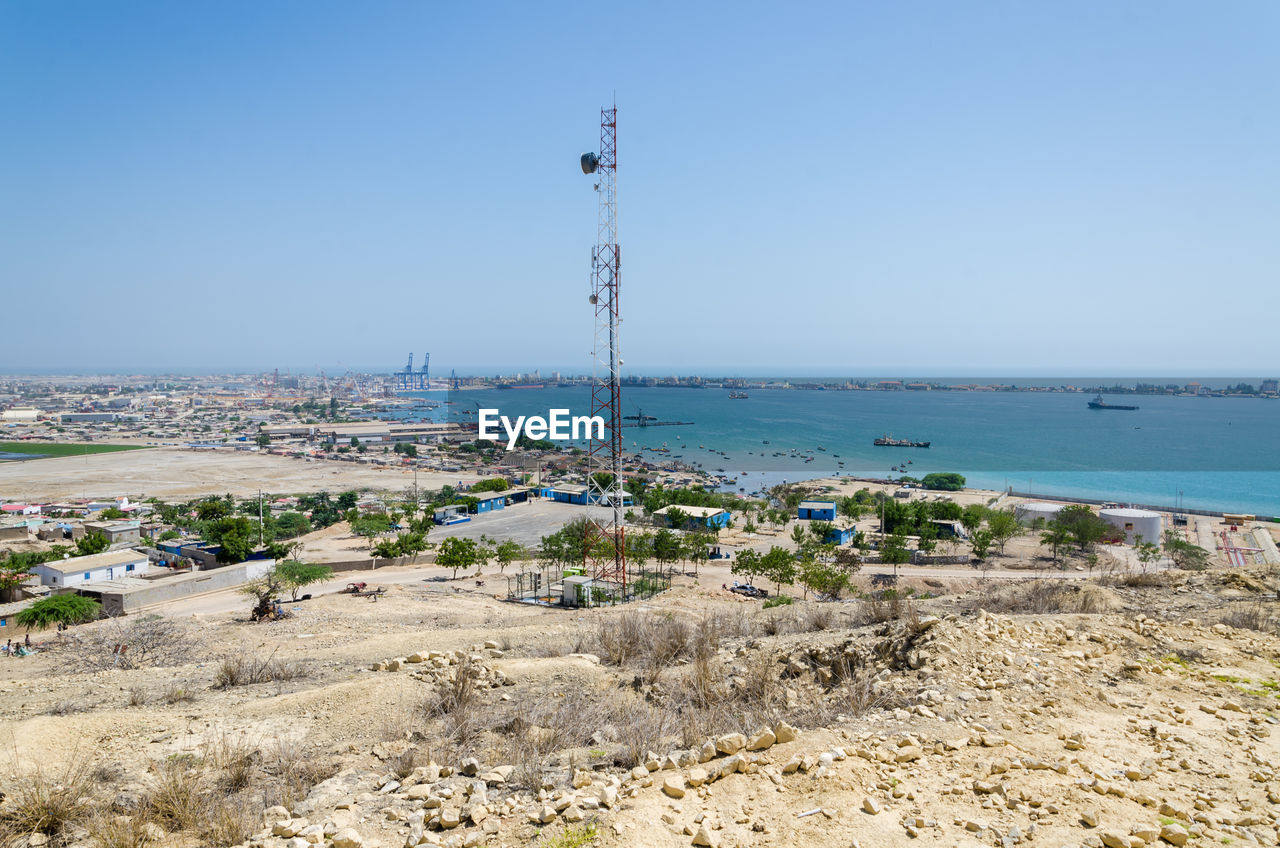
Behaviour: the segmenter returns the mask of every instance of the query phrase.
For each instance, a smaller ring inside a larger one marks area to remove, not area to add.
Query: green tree
[[[255,548],[256,538],[240,530],[233,530],[222,535],[219,545],[219,550],[215,557],[219,563],[237,563],[245,561],[253,552]]]
[[[637,569],[642,570],[649,559],[653,557],[654,543],[652,534],[641,532],[627,533],[625,538],[626,554],[627,560]]]
[[[761,562],[762,558],[756,550],[747,549],[738,553],[730,569],[732,574],[749,578],[753,581],[756,578],[762,578],[766,576],[766,572]]]
[[[953,491],[961,491],[965,485],[965,477],[961,474],[950,472],[933,472],[925,475],[922,481],[923,487],[930,490]]]
[[[926,521],[919,526],[918,533],[918,542],[917,547],[922,553],[931,554],[937,549],[938,530],[938,526],[931,521]]]
[[[471,487],[471,492],[500,492],[505,491],[509,488],[509,484],[507,480],[502,478],[488,478],[479,481]]]
[[[1053,561],[1058,561],[1061,549],[1071,541],[1071,535],[1068,528],[1056,521],[1050,521],[1046,526],[1040,537],[1041,544],[1050,548]]]
[[[974,557],[980,562],[985,561],[994,539],[990,531],[986,529],[979,529],[972,533],[970,539],[971,546]]]
[[[127,513],[120,509],[115,507],[108,507],[100,511],[99,518],[102,520],[119,520],[127,517]]]
[[[108,538],[103,534],[97,531],[88,533],[76,541],[77,556],[84,556],[96,554],[106,551],[110,545]]]
[[[834,528],[834,524],[826,521],[812,521],[809,525],[809,531],[812,538],[821,543],[825,543],[828,537]]]
[[[909,562],[911,558],[911,552],[907,544],[907,536],[899,530],[885,537],[882,541],[880,550],[882,561],[893,566],[893,574],[896,581],[898,573],[898,566]]]
[[[384,512],[377,512],[361,516],[350,522],[351,529],[354,535],[369,537],[384,533],[391,529],[390,516]]]
[[[840,497],[837,503],[837,508],[840,515],[850,521],[855,522],[859,520],[864,513],[866,508],[865,504],[856,497],[852,496]]]
[[[437,564],[453,570],[453,579],[457,578],[458,571],[468,569],[476,564],[479,559],[478,543],[473,539],[458,537],[449,537],[442,541],[437,551]]]
[[[273,603],[280,594],[283,584],[278,572],[278,567],[273,566],[265,573],[241,586],[238,591],[252,599],[251,618],[256,621],[266,620],[271,617]]]
[[[1074,504],[1065,507],[1059,511],[1055,520],[1067,529],[1073,541],[1082,552],[1090,549],[1114,530],[1112,527],[1086,505]]]
[[[693,563],[695,576],[697,576],[701,565],[709,560],[710,548],[715,542],[715,536],[708,532],[696,532],[686,534],[681,541],[681,558]]]
[[[1134,548],[1140,563],[1141,570],[1144,574],[1149,570],[1150,566],[1159,560],[1161,554],[1161,550],[1160,546],[1154,543],[1144,541],[1141,535],[1135,535]]]
[[[669,527],[676,529],[683,529],[690,523],[690,517],[688,513],[678,507],[672,507],[666,512],[666,517]]]
[[[1176,568],[1186,570],[1202,570],[1207,569],[1210,555],[1208,551],[1183,539],[1175,530],[1166,530],[1163,537],[1165,554],[1169,556]]]
[[[101,613],[101,604],[97,601],[81,595],[67,594],[50,596],[37,601],[14,616],[15,622],[28,630],[45,628],[57,624],[73,625],[95,620]]]
[[[393,559],[401,555],[400,550],[399,539],[385,538],[376,542],[371,549],[371,553],[374,558],[381,559]]]
[[[826,596],[831,599],[838,599],[841,593],[849,586],[850,574],[838,565],[824,562],[817,559],[810,559],[799,563],[799,580],[805,589],[805,597],[811,589],[816,595]]]
[[[232,503],[217,497],[210,497],[198,501],[195,506],[197,517],[200,521],[208,521],[228,517],[232,511]]]
[[[510,540],[505,540],[496,545],[494,549],[494,555],[499,565],[500,573],[505,571],[505,568],[513,562],[524,558],[526,554],[525,548],[517,542]]]
[[[300,590],[310,585],[324,581],[332,577],[333,571],[329,566],[321,564],[305,563],[294,560],[288,560],[278,564],[275,568],[276,573],[282,586],[290,591],[292,600],[297,601]]]
[[[680,537],[667,528],[662,528],[655,533],[653,539],[653,556],[663,567],[668,567],[680,558],[682,551]]]
[[[292,511],[281,514],[275,521],[275,537],[287,539],[303,535],[311,531],[311,523],[303,513]]]
[[[1012,509],[1005,510],[992,510],[987,513],[987,525],[994,541],[999,547],[1001,554],[1004,554],[1005,546],[1009,540],[1024,533],[1024,529]]]
[[[781,586],[785,584],[789,585],[795,581],[797,569],[795,556],[792,552],[774,545],[761,559],[760,563],[764,576],[774,581],[777,593],[781,593]]]
[[[962,511],[959,520],[962,526],[970,537],[976,532],[986,518],[987,508],[981,504],[974,503],[965,506]]]
[[[266,447],[270,445],[271,441],[269,434],[261,433],[256,436],[255,442],[260,447]]]
[[[585,544],[588,520],[584,517],[571,520],[559,530],[542,538],[540,544],[540,557],[550,564],[563,568],[583,564],[585,560]]]

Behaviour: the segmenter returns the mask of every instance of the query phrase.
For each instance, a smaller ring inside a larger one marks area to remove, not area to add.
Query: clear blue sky
[[[576,157],[597,147],[599,107],[618,93],[625,361],[633,373],[1267,374],[1280,368],[1280,109],[1280,3],[1266,2],[563,3],[83,2],[0,0],[0,289],[4,291],[0,370],[118,368],[393,368],[429,349],[434,371],[590,370],[589,253],[595,234],[595,197]]]

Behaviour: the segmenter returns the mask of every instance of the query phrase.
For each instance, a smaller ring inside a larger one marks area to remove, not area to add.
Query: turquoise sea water
[[[748,493],[772,482],[845,474],[860,476],[886,475],[893,465],[912,460],[905,473],[919,477],[933,470],[965,473],[970,485],[1163,505],[1280,515],[1280,401],[1252,398],[1117,396],[1110,401],[1141,406],[1138,411],[1096,411],[1086,407],[1091,396],[1075,393],[1019,392],[898,392],[754,390],[746,400],[732,400],[722,389],[628,388],[623,391],[624,414],[695,422],[692,426],[625,428],[623,440],[628,451],[667,445],[670,454],[644,453],[649,459],[674,458],[734,477]],[[566,408],[576,415],[590,414],[589,388],[544,388],[417,393],[454,403],[442,408],[457,417],[478,407],[497,408],[503,416],[545,415],[550,408]],[[932,443],[929,449],[875,447],[872,439],[883,434]]]

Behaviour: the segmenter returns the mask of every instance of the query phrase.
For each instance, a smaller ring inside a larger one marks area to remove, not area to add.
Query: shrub
[[[100,602],[84,596],[68,594],[69,595],[55,595],[38,600],[29,607],[18,612],[13,618],[19,626],[29,629],[43,629],[56,624],[78,624],[94,620],[99,617],[102,608]]]
[[[794,599],[784,594],[780,594],[765,601],[763,605],[763,609],[768,609],[786,605],[791,605]]]
[[[170,619],[155,615],[112,617],[91,634],[77,635],[68,643],[78,662],[89,667],[99,669],[131,669],[179,666],[192,662],[201,645],[199,639],[186,628]]]

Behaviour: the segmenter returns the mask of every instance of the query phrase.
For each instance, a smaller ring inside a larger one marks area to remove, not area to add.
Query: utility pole
[[[260,489],[258,490],[259,522],[259,547],[264,546],[263,506],[262,505],[262,494]]]

